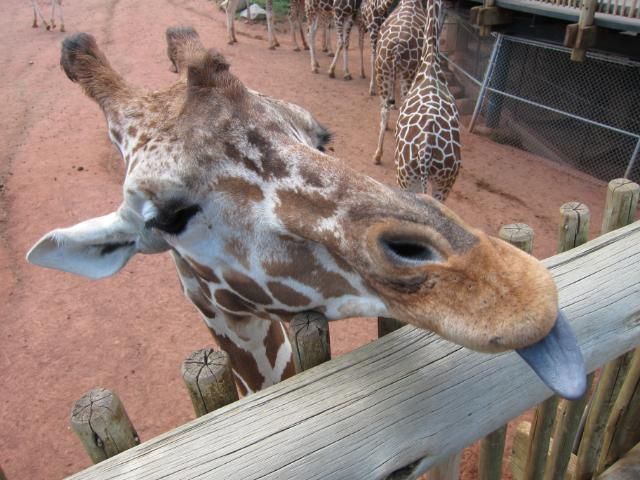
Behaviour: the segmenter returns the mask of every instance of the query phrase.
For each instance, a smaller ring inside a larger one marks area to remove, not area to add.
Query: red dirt
[[[0,202],[0,262],[2,315],[0,367],[3,387],[0,404],[0,462],[9,479],[59,478],[87,467],[91,463],[67,425],[72,403],[93,386],[105,386],[118,392],[144,441],[190,420],[193,413],[179,373],[181,361],[192,351],[212,343],[206,327],[183,297],[169,255],[137,256],[115,277],[97,282],[28,265],[23,258],[29,247],[48,230],[114,211],[121,201],[122,162],[108,140],[101,111],[69,82],[58,66],[62,33],[31,29],[31,13],[27,0],[6,0],[0,22],[2,115],[0,119]],[[335,133],[334,153],[354,168],[389,184],[395,184],[390,135],[382,167],[371,165],[379,119],[379,99],[368,96],[368,80],[331,80],[325,75],[330,59],[321,56],[323,74],[311,75],[307,53],[293,53],[288,36],[280,34],[281,49],[267,51],[264,26],[239,24],[240,43],[232,47],[225,44],[224,15],[205,0],[85,0],[64,3],[68,32],[85,31],[94,34],[114,66],[132,82],[156,89],[175,80],[165,54],[164,31],[169,25],[190,24],[198,30],[206,45],[218,47],[229,59],[235,72],[251,88],[304,105]],[[540,259],[554,253],[559,205],[576,199],[592,207],[594,234],[600,224],[605,184],[518,150],[493,143],[481,137],[464,133],[464,166],[448,205],[476,226],[494,234],[503,223],[526,222],[536,230],[535,253]],[[361,319],[332,324],[333,355],[340,355],[375,338],[375,322]],[[466,452],[465,478],[475,478],[475,449]],[[359,71],[353,54],[352,72]]]

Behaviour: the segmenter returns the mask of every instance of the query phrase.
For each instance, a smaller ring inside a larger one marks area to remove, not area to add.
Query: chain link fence
[[[635,181],[640,181],[640,63],[589,52],[585,63],[570,62],[570,49],[552,44],[498,34],[485,39],[479,37],[476,30],[461,18],[451,16],[447,22],[449,47],[444,54],[450,68],[463,83],[466,95],[476,104],[469,124],[470,130],[481,126],[492,139],[568,165],[605,181],[625,176]]]

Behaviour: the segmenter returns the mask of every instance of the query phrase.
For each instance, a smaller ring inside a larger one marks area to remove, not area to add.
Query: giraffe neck
[[[440,65],[439,49],[440,33],[441,0],[428,0],[427,5],[427,22],[425,26],[425,41],[422,55],[421,66],[417,75],[422,75],[433,79],[442,82],[446,81]]]

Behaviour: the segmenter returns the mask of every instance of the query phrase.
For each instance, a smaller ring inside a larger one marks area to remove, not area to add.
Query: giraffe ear
[[[122,218],[118,212],[114,212],[108,215],[91,219],[68,228],[54,230],[40,239],[28,253],[26,258],[29,262],[40,266],[77,274],[93,279],[103,278],[118,272],[138,250],[138,242],[139,236],[131,224]]]

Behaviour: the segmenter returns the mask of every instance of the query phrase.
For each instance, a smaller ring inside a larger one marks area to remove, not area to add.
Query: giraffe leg
[[[389,111],[390,110],[389,106],[385,100],[383,100],[381,111],[381,115],[380,128],[377,147],[373,160],[374,160],[374,164],[379,165],[382,163],[381,161],[383,150],[384,139],[386,127],[388,123]]]
[[[330,18],[326,23],[326,48],[327,56],[332,57],[334,56],[331,45],[331,38],[332,22]]]
[[[329,78],[335,78],[335,69],[338,58],[340,52],[343,48],[343,38],[344,26],[342,18],[336,18],[337,45],[336,51],[328,71]]]
[[[300,51],[300,47],[298,45],[296,38],[296,31],[298,24],[297,13],[296,8],[294,2],[290,3],[290,8],[288,18],[290,26],[292,37],[292,42],[294,46],[293,51]]]
[[[60,21],[60,32],[66,32],[64,24],[64,20],[62,4],[62,0],[57,0],[58,1],[58,5]]]
[[[50,24],[52,30],[56,28],[55,20],[56,0],[52,0],[52,7]]]
[[[304,12],[302,8],[299,8],[297,20],[299,28],[301,38],[304,50],[309,50],[309,46],[306,40],[306,36],[304,32]]]
[[[272,4],[273,0],[266,0],[266,9],[267,25],[268,33],[269,49],[274,49],[280,45],[277,39],[275,34],[275,30],[273,24],[273,9]]]
[[[413,80],[409,77],[404,77],[401,79],[400,86],[400,92],[401,96],[400,105],[402,105],[402,104],[407,97],[408,94],[411,87],[412,81]]]
[[[372,97],[376,95],[375,63],[377,43],[377,36],[375,40],[372,35],[371,40],[371,49],[372,47],[371,56],[371,77],[370,81],[369,92]]]
[[[350,15],[346,20],[345,24],[343,27],[342,39],[343,47],[343,65],[344,63],[343,78],[345,80],[352,80],[352,77],[349,71],[348,64],[348,57],[349,43],[350,33],[352,26],[352,18]]]
[[[328,51],[327,42],[327,26],[325,21],[323,19],[322,24],[322,47],[321,51],[325,53]]]
[[[318,73],[319,64],[316,59],[315,46],[315,39],[318,23],[319,18],[317,15],[308,21],[310,22],[309,29],[309,40],[311,64],[311,69],[312,73]]]
[[[358,30],[358,44],[360,55],[360,64],[361,68],[360,75],[361,78],[366,78],[364,66],[364,38],[365,30],[362,24],[360,24]]]
[[[48,31],[49,29],[50,31],[50,26],[46,21],[38,5],[37,0],[32,0],[32,4],[34,11],[34,23],[32,26],[33,28],[37,28],[37,24],[36,15],[39,17],[42,23]]]
[[[236,11],[239,0],[228,0],[226,7],[227,31],[227,43],[230,45],[237,42],[235,34],[234,21],[235,11]]]
[[[294,24],[293,20],[289,16],[289,20],[292,37],[292,42],[294,46],[293,50],[299,53],[300,49],[300,48],[297,42],[296,37],[296,27]]]

